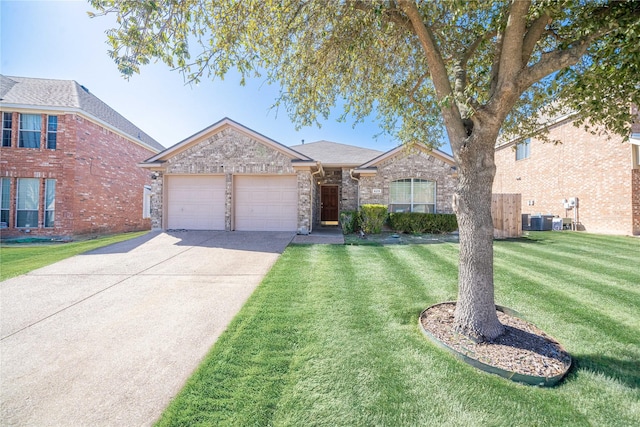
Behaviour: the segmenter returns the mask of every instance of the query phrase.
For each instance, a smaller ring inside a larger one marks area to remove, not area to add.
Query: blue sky
[[[111,27],[114,21],[112,17],[89,18],[86,12],[92,9],[87,2],[78,0],[22,1],[0,0],[0,74],[15,76],[74,80],[88,88],[91,92],[146,132],[166,147],[170,146],[201,130],[223,118],[228,117],[285,145],[297,145],[303,139],[307,142],[326,140],[386,151],[395,147],[398,143],[386,135],[374,138],[381,131],[373,119],[353,127],[353,120],[340,124],[332,117],[320,127],[307,127],[297,131],[285,111],[269,110],[278,95],[278,88],[257,80],[248,81],[246,86],[240,86],[238,76],[229,76],[223,81],[202,81],[198,86],[185,86],[182,75],[161,63],[151,64],[127,81],[119,74],[115,65],[107,54],[105,30]],[[334,117],[338,117],[341,111],[335,111]]]

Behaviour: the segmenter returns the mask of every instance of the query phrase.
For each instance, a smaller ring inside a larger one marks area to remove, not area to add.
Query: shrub
[[[356,232],[359,228],[360,224],[359,211],[342,211],[340,214],[340,223],[344,234],[350,234]]]
[[[419,234],[428,233],[432,234],[439,233],[448,233],[454,231],[458,228],[456,216],[453,214],[438,214],[409,212],[393,213],[389,214],[389,224],[392,229],[397,232]]]
[[[368,234],[377,234],[381,232],[383,226],[386,221],[388,214],[386,205],[372,204],[361,205],[360,215],[362,231]]]

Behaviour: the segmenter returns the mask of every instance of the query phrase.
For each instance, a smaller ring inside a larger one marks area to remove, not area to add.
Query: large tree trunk
[[[458,220],[460,244],[459,269],[459,288],[455,314],[455,330],[480,341],[490,340],[502,334],[504,328],[497,318],[494,297],[493,266],[493,224],[491,212],[493,179],[495,175],[494,148],[497,132],[484,132],[476,127],[472,136],[455,154],[458,163],[459,181],[454,197],[454,209]]]

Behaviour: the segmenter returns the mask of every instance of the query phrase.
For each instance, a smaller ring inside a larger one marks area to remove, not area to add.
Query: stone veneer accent
[[[308,231],[311,223],[311,203],[312,197],[311,172],[307,170],[297,170],[292,166],[291,159],[282,152],[232,128],[225,128],[180,152],[166,161],[164,171],[152,186],[153,195],[152,200],[152,225],[154,229],[163,229],[163,196],[166,191],[163,187],[164,179],[167,175],[212,174],[224,174],[226,182],[225,230],[232,231],[232,208],[233,176],[242,174],[251,175],[296,175],[298,183],[298,231]]]
[[[310,170],[300,170],[297,172],[298,190],[298,234],[306,234],[312,231],[313,202],[315,198],[315,187],[313,177]]]
[[[358,209],[358,181],[350,176],[350,171],[352,170],[343,167],[342,172],[342,189],[340,202],[341,204],[341,211],[353,211]]]
[[[455,170],[452,165],[430,154],[426,151],[417,147],[408,147],[394,156],[384,160],[377,165],[377,173],[373,175],[363,174],[360,179],[359,200],[360,205],[367,204],[381,204],[388,205],[390,199],[389,186],[390,182],[401,179],[415,178],[436,181],[436,213],[453,213],[452,206],[452,199],[457,181]],[[378,194],[374,194],[373,189],[383,190]]]

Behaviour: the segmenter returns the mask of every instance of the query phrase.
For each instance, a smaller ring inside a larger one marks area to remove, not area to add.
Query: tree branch
[[[546,27],[552,22],[552,20],[547,11],[544,11],[541,16],[536,19],[529,27],[525,35],[522,48],[521,64],[525,65],[527,64],[536,45],[546,31]]]
[[[411,23],[413,33],[416,34],[425,54],[431,79],[434,85],[437,100],[440,105],[441,110],[450,141],[460,141],[466,137],[466,131],[462,122],[459,110],[454,99],[452,99],[453,92],[445,64],[441,54],[435,42],[435,39],[429,27],[423,22],[422,17],[415,3],[409,0],[399,0],[399,7],[404,11]]]
[[[498,75],[498,90],[505,90],[505,85],[510,86],[522,67],[523,37],[526,30],[526,17],[531,3],[530,0],[512,0],[502,43]]]
[[[409,92],[409,99],[426,115],[432,113],[420,102],[419,102],[415,96],[415,94],[422,84],[427,77],[429,77],[429,73],[427,72],[422,74]]]
[[[536,63],[522,70],[517,78],[517,85],[520,91],[524,91],[533,84],[543,78],[561,69],[575,65],[595,41],[618,29],[617,19],[622,18],[628,19],[633,16],[640,17],[640,7],[633,3],[633,9],[625,8],[625,4],[621,3],[619,9],[614,8],[610,5],[600,7],[592,13],[592,19],[605,21],[608,16],[610,20],[607,25],[603,25],[594,32],[572,42],[566,42],[570,48],[543,53],[541,59]],[[550,17],[544,25],[540,22],[547,14],[545,13],[532,24],[525,40],[525,45],[523,51],[523,57],[529,51],[525,49],[533,49],[536,43],[533,39],[537,37],[539,39],[551,21]],[[528,40],[530,31],[535,31]]]
[[[386,8],[383,12],[388,21],[399,25],[409,31],[413,31],[413,28],[409,19],[402,15],[399,11],[395,6],[395,2],[390,1],[390,7]],[[350,2],[355,9],[367,12],[373,12],[375,11],[373,6],[375,3],[369,1],[361,0],[357,0]]]
[[[482,42],[489,39],[497,34],[496,29],[491,29],[480,36],[459,56],[459,60],[462,64],[466,66],[467,62],[473,55],[479,46]]]
[[[502,32],[498,32],[496,38],[497,38],[496,43],[494,47],[494,52],[491,70],[490,81],[490,85],[489,98],[491,99],[494,95],[497,89],[498,85],[498,78],[500,67],[500,58],[501,58],[504,35]]]
[[[472,105],[475,110],[478,106],[477,100],[472,98],[464,100],[464,93],[467,83],[467,63],[482,42],[496,35],[496,30],[489,30],[474,40],[455,60],[453,69],[455,77],[454,84],[454,89],[457,99],[462,102],[467,102]],[[465,117],[469,114],[461,111],[461,115]]]
[[[558,50],[542,54],[541,59],[536,63],[522,71],[518,77],[517,82],[517,86],[520,91],[524,91],[534,83],[551,74],[559,70],[576,64],[595,40],[605,34],[609,29],[593,34],[575,43],[571,48],[564,50]]]

